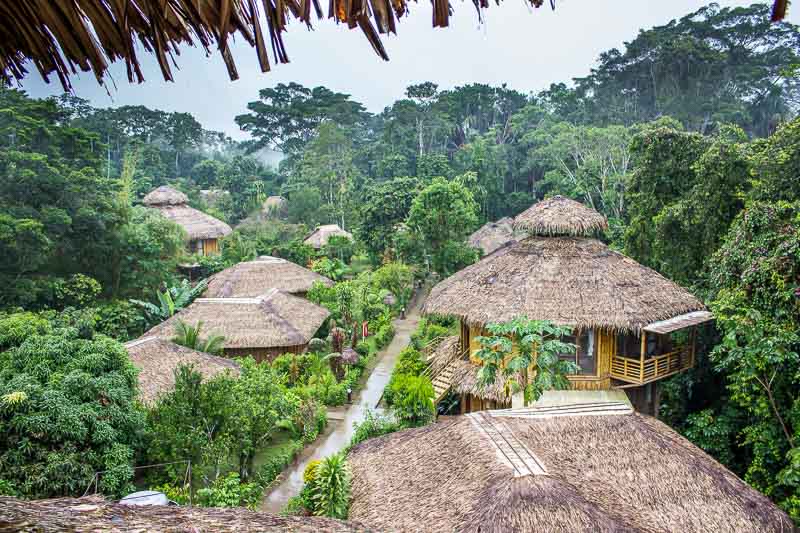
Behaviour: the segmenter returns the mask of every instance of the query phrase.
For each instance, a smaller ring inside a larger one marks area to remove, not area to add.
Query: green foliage
[[[365,201],[359,211],[359,219],[356,233],[359,241],[363,243],[373,263],[377,263],[391,243],[396,227],[405,221],[410,211],[412,202],[423,186],[420,179],[414,177],[398,177],[388,181],[375,184],[369,187],[365,192]]]
[[[122,345],[102,336],[90,341],[79,338],[74,329],[50,334],[37,318],[27,328],[18,324],[27,317],[16,315],[14,329],[17,335],[24,331],[24,341],[9,335],[4,345],[20,343],[0,356],[0,429],[4,436],[0,449],[0,462],[3,466],[3,478],[25,497],[40,498],[80,494],[86,489],[96,471],[106,471],[100,476],[99,489],[105,494],[119,496],[132,488],[134,451],[140,446],[141,429],[144,425],[144,415],[136,405],[136,373]]]
[[[402,376],[420,376],[428,366],[421,353],[412,346],[408,346],[402,350],[398,357],[398,361],[392,373],[390,380],[384,390],[383,399],[387,406],[391,407],[395,404],[396,393],[404,394],[405,390],[398,383]]]
[[[296,405],[283,388],[278,377],[267,363],[256,364],[252,359],[244,359],[238,380],[225,373],[203,383],[199,373],[189,367],[180,367],[177,372],[175,390],[161,399],[149,415],[151,434],[149,461],[160,462],[191,459],[193,467],[204,482],[209,485],[232,466],[236,466],[241,480],[248,481],[254,474],[253,461],[257,450],[266,444],[276,431],[281,420],[291,420]],[[174,480],[180,477],[180,473],[167,470]]]
[[[314,514],[334,518],[346,519],[348,514],[351,476],[345,458],[343,454],[335,454],[324,459],[316,469],[313,479],[313,492]]]
[[[474,355],[484,363],[479,372],[479,381],[488,385],[495,382],[499,372],[504,379],[507,392],[516,393],[521,386],[527,403],[535,402],[545,390],[569,388],[569,383],[565,376],[579,371],[577,365],[573,362],[560,359],[559,353],[574,353],[575,346],[561,341],[562,337],[570,335],[572,331],[569,327],[558,326],[549,321],[531,320],[526,317],[518,317],[508,322],[487,324],[486,328],[491,336],[476,337],[481,347]]]
[[[200,337],[203,324],[202,320],[193,326],[187,324],[179,319],[175,325],[175,332],[176,336],[172,339],[175,343],[189,348],[195,350],[211,354],[220,355],[223,351],[225,339],[223,336],[213,334],[205,338]]]
[[[327,257],[324,257],[313,262],[311,268],[314,271],[332,280],[337,281],[341,280],[345,273],[347,268],[345,264],[341,260],[337,259],[332,260]]]
[[[365,415],[364,420],[356,424],[349,444],[347,448],[344,452],[346,454],[355,446],[369,439],[388,434],[399,430],[403,428],[402,424],[394,418],[377,413],[369,409]]]
[[[217,479],[208,487],[202,488],[197,491],[197,502],[200,506],[211,507],[247,507],[255,510],[261,502],[263,491],[263,487],[256,483],[241,483],[238,473],[232,472],[225,476]]]
[[[411,427],[424,425],[432,421],[435,416],[434,401],[435,397],[434,390],[429,377],[423,375],[399,374],[392,380],[391,388],[392,402],[392,410],[396,417],[404,424]]]
[[[0,352],[20,345],[27,339],[31,337],[42,336],[50,334],[52,330],[50,322],[44,318],[29,312],[17,313],[5,316],[0,316]]]
[[[730,418],[736,414],[731,408],[718,415],[711,409],[706,409],[689,415],[686,419],[686,428],[683,432],[687,438],[728,467],[732,467],[734,462],[734,453],[732,445],[735,435],[736,421]]]
[[[800,309],[797,304],[798,280],[800,276],[800,205],[785,202],[757,203],[749,205],[736,219],[723,245],[712,259],[709,283],[715,289],[711,306],[723,336],[722,341],[710,355],[719,372],[725,375],[730,400],[742,413],[743,421],[736,431],[746,452],[743,461],[746,480],[791,510],[797,495],[798,486],[782,484],[777,474],[787,467],[787,461],[798,442],[796,422],[800,413],[796,395],[800,373],[800,338],[796,326],[800,318]]]
[[[207,289],[207,284],[206,280],[200,280],[193,286],[189,281],[184,279],[180,285],[170,287],[163,291],[159,290],[156,292],[158,304],[131,299],[130,302],[143,308],[148,318],[151,323],[157,323],[167,319],[190,304],[190,303]]]
[[[446,276],[473,262],[477,259],[463,243],[465,238],[475,227],[478,221],[477,214],[478,208],[469,189],[457,181],[448,181],[443,178],[436,178],[414,198],[406,223],[412,235],[411,240],[415,247],[422,246],[421,255],[430,261],[430,268],[441,275]],[[414,248],[405,253],[414,257]],[[406,242],[404,248],[408,249],[410,242]]]

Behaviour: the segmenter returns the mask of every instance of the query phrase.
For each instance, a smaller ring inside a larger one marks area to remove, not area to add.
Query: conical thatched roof
[[[175,385],[175,372],[179,365],[192,365],[206,380],[226,371],[230,371],[235,375],[239,375],[239,365],[232,360],[193,350],[166,340],[155,337],[143,337],[125,344],[132,363],[139,369],[139,391],[143,404],[154,404],[159,397],[172,391]]]
[[[353,238],[352,234],[342,229],[336,224],[320,225],[309,237],[305,239],[304,243],[316,249],[319,249],[326,245],[331,237],[336,236],[344,237],[352,240]]]
[[[484,412],[461,416],[420,428],[405,430],[365,441],[353,449],[347,458],[353,474],[350,518],[387,531],[449,531],[472,532],[539,531],[700,531],[712,533],[793,531],[791,519],[764,496],[662,422],[632,412],[629,405],[609,403]]]
[[[152,207],[156,207],[172,205],[183,205],[189,202],[187,195],[169,186],[160,186],[149,193],[143,198],[142,203],[145,205]]]
[[[577,237],[532,237],[502,249],[442,281],[433,288],[424,308],[425,313],[459,316],[471,324],[483,325],[492,322],[500,322],[524,315],[532,319],[544,320],[579,328],[605,328],[616,331],[637,332],[643,327],[653,322],[704,309],[703,304],[689,292],[654,271],[609,248],[599,240]]]
[[[504,245],[515,241],[513,227],[513,219],[506,217],[494,222],[488,222],[468,237],[467,242],[470,247],[482,249],[484,255],[488,255]]]
[[[591,237],[603,232],[609,227],[605,217],[596,211],[576,201],[560,196],[554,197],[538,202],[517,216],[514,220],[515,229],[526,231],[532,235],[549,236],[566,235]]]
[[[189,240],[210,239],[220,238],[232,232],[231,227],[224,222],[187,205],[188,197],[183,193],[167,186],[161,186],[150,192],[144,197],[143,202],[147,206],[157,210],[164,216],[182,227],[186,232]]]
[[[656,272],[613,250],[597,239],[580,236],[532,236],[503,248],[437,284],[426,301],[424,312],[432,314],[455,315],[474,325],[505,321],[521,316],[579,328],[603,328],[615,331],[636,333],[647,324],[704,309],[703,304],[689,292]],[[605,219],[598,213],[572,200],[557,197],[537,203],[517,218],[515,222],[544,235],[564,233],[592,233],[603,226]]]
[[[208,282],[208,288],[204,294],[207,298],[252,298],[261,295],[274,288],[290,293],[306,293],[316,281],[329,287],[334,283],[329,279],[317,273],[281,258],[262,256],[255,260],[239,263],[212,276]]]
[[[262,212],[269,216],[281,218],[286,215],[286,211],[288,207],[288,202],[283,196],[269,196],[263,203],[261,208]]]
[[[0,495],[0,531],[37,531],[48,532],[63,531],[91,533],[100,532],[232,532],[315,533],[320,532],[337,533],[366,532],[371,530],[362,524],[321,517],[278,516],[237,507],[220,508],[189,506],[123,505],[105,500],[98,496],[27,501]]]
[[[170,340],[175,336],[175,327],[179,319],[191,326],[203,321],[202,335],[221,335],[225,337],[224,347],[228,349],[273,348],[306,345],[330,314],[328,310],[309,301],[272,288],[263,295],[255,298],[199,298],[183,310],[150,330],[145,335]]]

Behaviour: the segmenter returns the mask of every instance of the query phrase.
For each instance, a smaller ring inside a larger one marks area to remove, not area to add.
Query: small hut
[[[713,318],[700,301],[686,290],[652,270],[611,249],[596,236],[608,226],[601,214],[577,202],[558,196],[534,205],[516,218],[515,227],[531,234],[520,241],[502,248],[439,283],[433,288],[424,308],[425,313],[455,316],[461,320],[459,342],[442,345],[435,356],[446,363],[432,379],[439,382],[441,396],[450,388],[463,392],[461,406],[464,412],[511,405],[511,397],[496,397],[500,390],[475,394],[480,361],[473,355],[480,347],[476,338],[484,334],[487,323],[507,321],[519,316],[548,321],[573,328],[573,335],[563,340],[577,346],[576,351],[561,355],[576,364],[580,371],[569,378],[574,389],[604,390],[623,386],[638,409],[653,413],[659,403],[656,382],[693,366],[696,326]]]
[[[171,340],[175,335],[175,326],[179,320],[191,326],[203,321],[203,332],[207,335],[220,335],[225,338],[223,351],[226,356],[233,357],[252,355],[257,361],[269,360],[284,353],[303,353],[311,339],[330,314],[328,310],[309,301],[273,288],[262,295],[254,298],[200,298],[172,317],[151,329],[146,335]]]
[[[126,343],[125,347],[133,364],[139,371],[139,391],[142,402],[147,405],[155,404],[158,398],[172,391],[175,385],[175,372],[179,365],[192,365],[205,379],[209,379],[221,373],[228,371],[238,376],[239,372],[239,365],[232,360],[197,351],[160,338],[146,336],[139,339]]]
[[[288,213],[288,202],[283,196],[270,196],[262,203],[261,211],[269,218],[273,218],[282,219],[286,217]]]
[[[668,426],[651,417],[635,413],[627,402],[602,402],[482,412],[452,418],[424,427],[405,430],[365,441],[354,448],[347,457],[353,475],[349,517],[385,531],[470,531],[474,532],[537,531],[625,531],[770,532],[795,530],[790,518],[773,503]]]
[[[469,246],[483,251],[483,255],[489,255],[496,250],[515,241],[513,226],[513,219],[506,217],[494,222],[488,222],[468,237],[467,242]]]
[[[98,496],[78,498],[60,498],[41,500],[23,500],[7,496],[0,496],[0,531],[138,532],[248,532],[252,531],[276,533],[292,532],[297,533],[314,533],[322,531],[333,533],[349,533],[370,531],[367,527],[359,523],[322,517],[279,516],[238,507],[215,508],[194,506],[152,505],[128,505],[108,501]]]
[[[318,250],[324,247],[332,236],[344,237],[350,240],[354,240],[352,234],[342,229],[336,224],[318,226],[314,232],[309,237],[305,239],[304,243]]]
[[[188,197],[183,193],[167,186],[161,186],[147,194],[143,200],[144,205],[157,210],[165,217],[182,227],[186,232],[188,239],[188,245],[190,252],[205,255],[211,255],[219,253],[219,247],[218,240],[232,231],[229,225],[207,214],[188,206]]]
[[[263,294],[274,288],[292,294],[303,297],[316,281],[330,287],[333,283],[331,280],[310,270],[284,259],[268,256],[261,256],[254,260],[239,263],[212,276],[208,281],[208,289],[204,292],[204,297],[215,298],[253,298]]]

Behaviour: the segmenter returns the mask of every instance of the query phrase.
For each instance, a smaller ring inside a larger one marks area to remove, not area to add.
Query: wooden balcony
[[[658,356],[642,359],[615,355],[612,358],[611,377],[623,381],[634,384],[644,384],[665,378],[692,367],[695,363],[691,347],[687,346]]]

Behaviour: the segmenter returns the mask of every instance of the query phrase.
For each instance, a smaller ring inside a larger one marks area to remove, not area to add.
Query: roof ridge
[[[146,337],[141,337],[137,339],[128,342],[123,345],[127,348],[134,347],[155,340],[163,340],[156,336],[148,336]]]
[[[492,417],[485,412],[477,412],[466,415],[481,434],[489,440],[497,455],[499,461],[513,469],[515,478],[533,475],[546,475],[547,471],[543,463],[515,434],[507,425],[500,421],[491,421]]]
[[[561,406],[534,406],[521,408],[497,410],[488,411],[488,416],[499,418],[551,418],[575,416],[596,416],[619,415],[629,415],[634,412],[632,407],[624,402],[618,401],[599,402],[570,404]]]

